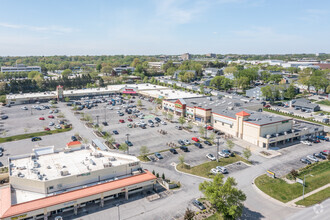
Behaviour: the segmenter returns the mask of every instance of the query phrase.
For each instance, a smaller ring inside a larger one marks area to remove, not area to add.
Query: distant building
[[[326,53],[317,53],[314,55],[318,56],[322,55],[326,55]]]
[[[148,62],[148,67],[151,69],[153,69],[157,71],[161,71],[162,70],[162,66],[166,63],[163,61],[159,61],[161,62]]]
[[[131,72],[131,73],[135,71],[135,68],[133,67],[131,67],[127,65],[123,65],[118,67],[113,68],[113,70],[118,74],[116,75],[121,75],[123,71],[130,72]]]
[[[251,97],[249,98],[254,98],[260,100],[261,100],[265,97],[262,96],[262,92],[261,89],[262,87],[257,86],[257,87],[250,89],[246,90],[246,96]]]
[[[186,60],[190,60],[191,59],[191,55],[189,53],[185,53],[181,55],[181,59],[185,61]]]
[[[215,58],[216,58],[216,54],[212,53],[209,53],[205,55],[206,57]]]
[[[319,66],[319,67],[321,70],[326,69],[330,69],[330,63],[321,63],[323,64],[319,63],[321,64],[315,64],[315,66]]]
[[[39,66],[27,66],[23,64],[19,64],[15,66],[2,66],[1,68],[1,72],[27,72],[36,71],[41,72],[41,67]]]
[[[289,103],[289,106],[292,107],[298,108],[306,110],[311,110],[312,112],[319,111],[320,111],[320,106],[317,104],[312,103],[310,100],[304,98],[300,98],[300,99],[291,100]]]

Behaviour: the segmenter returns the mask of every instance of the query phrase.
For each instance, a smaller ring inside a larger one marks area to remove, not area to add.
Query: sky
[[[187,52],[194,54],[216,53],[221,54],[233,53],[238,54],[278,54],[330,52],[330,0],[200,0],[55,0],[51,1],[39,0],[0,0],[1,9],[0,18],[0,56],[63,55],[134,55],[181,54]]]

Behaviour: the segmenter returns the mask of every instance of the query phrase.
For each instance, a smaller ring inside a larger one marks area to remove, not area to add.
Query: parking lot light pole
[[[311,174],[307,175],[304,175],[303,188],[303,201],[304,199],[304,192],[305,190],[304,191],[305,187],[305,177],[308,176],[312,176],[313,178],[313,175]]]
[[[97,120],[97,125],[99,125],[99,115],[96,116]]]
[[[118,209],[118,220],[120,220],[120,208],[119,210],[120,205],[118,204],[116,204],[116,206]]]
[[[221,137],[216,137],[217,141],[217,148],[216,157],[218,162],[219,153],[218,155],[219,149],[220,140],[219,142],[220,138]]]
[[[126,134],[127,140],[128,143],[129,139],[130,134]],[[127,154],[129,154],[129,146],[127,144]]]
[[[104,117],[104,122],[106,122],[106,107],[105,105],[104,112],[105,112]]]

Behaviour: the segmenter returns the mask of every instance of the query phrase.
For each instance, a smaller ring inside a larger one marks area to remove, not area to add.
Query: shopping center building
[[[200,125],[209,125],[213,127],[215,131],[219,131],[229,135],[246,141],[254,145],[264,148],[275,147],[281,144],[285,144],[289,142],[306,139],[310,136],[315,136],[323,133],[323,126],[295,120],[286,117],[278,116],[262,112],[263,107],[261,103],[255,100],[232,96],[228,97],[223,96],[219,97],[211,96],[213,97],[182,98],[167,100],[163,100],[162,110],[178,117],[184,117],[188,120]]]
[[[81,208],[91,203],[99,204],[102,208],[107,200],[114,200],[120,197],[128,199],[131,194],[138,193],[144,193],[153,190],[156,177],[148,171],[142,169],[140,162],[137,158],[133,156],[97,150],[92,147],[69,147],[59,150],[55,150],[53,146],[34,149],[32,154],[26,155],[14,156],[9,158],[9,185],[0,189],[0,219],[46,219],[51,216],[61,215],[62,212],[70,212],[77,214]]]

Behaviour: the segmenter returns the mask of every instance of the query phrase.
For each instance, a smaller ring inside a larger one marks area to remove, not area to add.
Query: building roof
[[[312,103],[310,100],[303,98],[298,99],[292,100],[292,105],[295,106],[296,106],[304,108],[313,109],[319,106],[320,105]]]
[[[67,142],[67,146],[70,146],[81,145],[81,142],[79,141],[73,141],[68,143]]]
[[[42,209],[47,207],[72,201],[82,198],[125,187],[139,183],[157,179],[154,175],[148,171],[141,174],[120,179],[80,189],[51,196],[30,201],[14,205],[8,205],[8,203],[11,204],[10,191],[10,187],[0,189],[0,193],[1,197],[0,202],[0,218],[5,218],[29,212],[35,210]]]
[[[244,111],[242,111],[237,113],[236,112],[236,116],[240,116],[245,117],[246,116],[250,116],[250,114]]]

